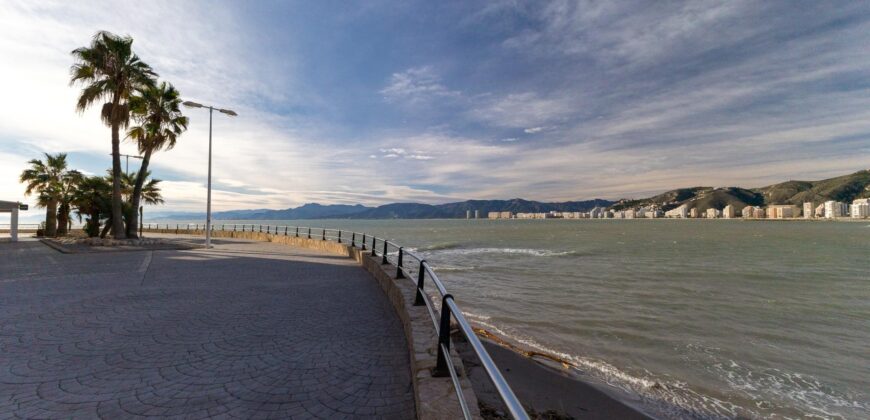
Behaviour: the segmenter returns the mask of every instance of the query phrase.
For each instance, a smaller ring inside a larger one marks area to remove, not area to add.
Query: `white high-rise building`
[[[826,201],[824,204],[824,218],[831,218],[842,217],[846,215],[846,204],[841,202],[833,201]]]
[[[710,208],[706,210],[706,218],[710,219],[717,218],[720,216],[720,211],[714,208]]]
[[[734,218],[735,215],[735,211],[733,206],[729,204],[724,207],[722,211],[722,217],[728,219]]]
[[[665,217],[670,218],[686,218],[688,215],[688,207],[686,203],[680,206],[665,212]]]
[[[754,212],[756,208],[755,207],[750,205],[745,207],[741,210],[741,214],[743,218],[752,218],[755,216]]]
[[[814,203],[812,202],[804,202],[802,208],[803,214],[803,218],[813,218],[814,216]]]
[[[857,199],[853,201],[850,207],[850,214],[852,218],[865,218],[870,217],[870,199]]]

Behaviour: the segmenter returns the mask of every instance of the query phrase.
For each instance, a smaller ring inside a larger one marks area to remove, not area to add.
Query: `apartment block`
[[[824,218],[833,218],[842,217],[846,215],[846,204],[841,202],[833,201],[826,201],[824,204]]]
[[[803,217],[806,218],[813,218],[814,216],[814,203],[812,202],[804,202],[802,207],[803,211]]]

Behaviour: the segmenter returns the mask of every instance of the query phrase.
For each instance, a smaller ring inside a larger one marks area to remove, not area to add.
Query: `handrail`
[[[221,224],[218,230],[213,223],[212,229],[223,231],[259,232],[283,236],[307,237],[309,239],[329,240],[366,250],[366,240],[371,239],[370,251],[373,258],[378,256],[377,242],[381,241],[382,247],[380,253],[382,264],[389,264],[390,247],[396,250],[396,279],[407,278],[411,281],[416,276],[416,289],[415,306],[426,306],[434,325],[438,340],[438,350],[436,366],[433,370],[433,376],[450,376],[465,419],[470,419],[471,415],[463,394],[458,375],[450,355],[450,330],[451,318],[456,322],[460,331],[469,343],[510,414],[514,419],[527,420],[529,416],[503,376],[451,295],[426,260],[416,253],[405,249],[396,243],[364,233],[320,227],[282,226],[246,224]],[[425,290],[425,280],[428,275],[441,298],[440,317],[436,312],[431,296]],[[406,264],[404,260],[405,256],[416,260],[417,272],[411,272],[412,266]],[[145,224],[143,230],[152,229],[152,224]],[[178,233],[181,225],[176,223],[174,230]],[[171,224],[166,224],[166,230],[172,230]],[[156,230],[161,226],[156,223]],[[195,225],[197,231],[200,225]]]

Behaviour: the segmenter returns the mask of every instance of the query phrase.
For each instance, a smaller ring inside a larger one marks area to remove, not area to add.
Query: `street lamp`
[[[211,248],[211,189],[212,167],[212,115],[214,110],[217,110],[222,113],[232,116],[237,116],[237,113],[231,110],[216,108],[212,106],[203,105],[192,101],[186,101],[182,103],[187,107],[194,108],[207,108],[209,111],[209,141],[208,164],[207,198],[206,240],[205,245],[206,248]]]
[[[125,173],[129,175],[129,158],[139,159],[142,160],[143,158],[142,156],[125,154],[119,154],[119,156],[127,158],[126,159],[126,166]],[[113,152],[108,155],[113,156]]]

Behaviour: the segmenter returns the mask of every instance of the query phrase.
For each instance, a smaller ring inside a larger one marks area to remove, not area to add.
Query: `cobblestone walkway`
[[[268,243],[220,240],[214,250],[134,252],[103,254],[61,254],[37,242],[0,243],[0,418],[123,418],[143,416],[274,418],[414,418],[414,405],[407,349],[400,321],[375,281],[349,259]]]

